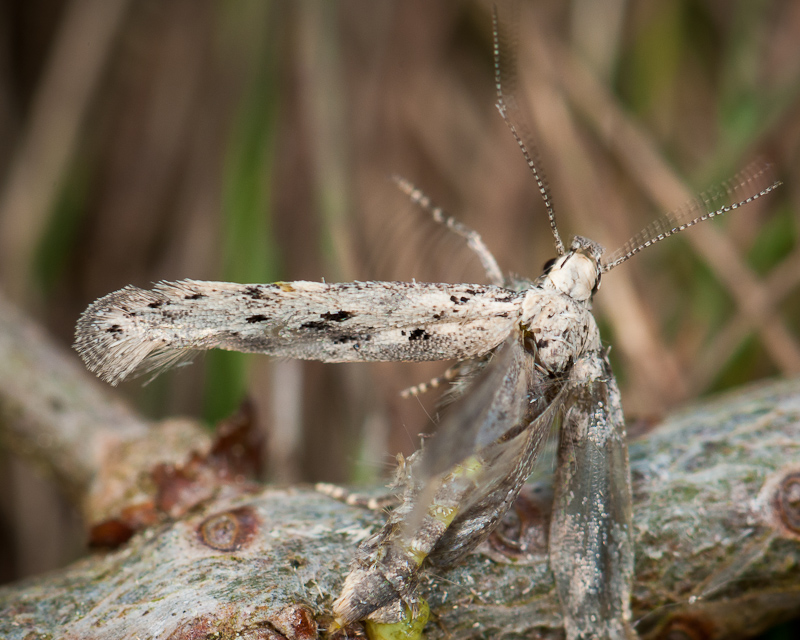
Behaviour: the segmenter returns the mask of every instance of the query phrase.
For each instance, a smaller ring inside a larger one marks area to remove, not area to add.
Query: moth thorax
[[[555,263],[547,275],[555,289],[577,301],[586,301],[590,299],[596,289],[600,273],[597,261],[579,249],[569,253]]]

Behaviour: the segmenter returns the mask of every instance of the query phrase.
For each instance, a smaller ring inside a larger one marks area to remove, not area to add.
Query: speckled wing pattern
[[[520,316],[521,294],[497,286],[394,282],[359,282],[336,284],[300,281],[250,285],[220,282],[187,280],[158,283],[151,291],[129,286],[97,300],[82,314],[77,325],[75,346],[91,371],[113,385],[135,374],[165,368],[192,357],[195,352],[214,348],[328,362],[380,361],[461,360],[485,354],[503,341]]]

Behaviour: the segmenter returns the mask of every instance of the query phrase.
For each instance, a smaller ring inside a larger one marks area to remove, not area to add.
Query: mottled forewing
[[[216,348],[330,362],[377,361],[409,361],[470,358],[486,353],[503,341],[519,317],[520,294],[495,286],[389,282],[330,284],[304,281],[254,285],[186,280],[178,282],[162,282],[149,291],[130,286],[99,299],[82,314],[77,327],[75,346],[91,370],[113,384],[133,374],[169,366],[201,350]]]

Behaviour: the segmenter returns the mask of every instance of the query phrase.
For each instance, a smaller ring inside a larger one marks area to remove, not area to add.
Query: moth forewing
[[[130,286],[96,300],[80,317],[76,330],[75,347],[91,370],[113,385],[137,373],[161,369],[191,357],[195,352],[214,348],[328,362],[381,361],[461,360],[485,354],[505,339],[520,313],[521,295],[498,286],[402,282],[359,282],[335,284],[302,281],[267,284],[245,284],[186,280],[178,282],[159,282],[151,291]]]
[[[631,483],[625,427],[619,391],[607,359],[602,352],[590,352],[576,362],[569,376],[567,408],[562,424],[554,487],[554,498],[550,532],[550,561],[562,607],[567,638],[631,639],[637,637],[632,628],[630,603],[634,566]]]

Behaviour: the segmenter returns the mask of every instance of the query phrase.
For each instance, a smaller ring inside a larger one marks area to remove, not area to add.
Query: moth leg
[[[464,393],[471,383],[473,379],[488,363],[491,358],[492,351],[481,357],[461,361],[448,368],[443,374],[423,383],[406,388],[400,392],[400,396],[405,399],[419,396],[446,383],[450,383],[450,386],[441,400],[441,405],[443,406],[454,400]]]
[[[400,396],[405,399],[421,395],[446,383],[452,382],[463,376],[468,375],[474,372],[476,368],[475,362],[471,360],[457,363],[449,368],[441,375],[433,378],[426,382],[409,387],[400,392]]]
[[[505,279],[496,260],[487,247],[478,233],[445,213],[443,209],[433,204],[425,194],[406,179],[398,176],[392,176],[395,182],[402,192],[408,196],[412,202],[430,214],[434,221],[444,226],[467,241],[467,246],[476,254],[484,269],[489,282],[498,286],[504,286]]]
[[[458,374],[458,364],[447,369],[442,375],[434,377],[427,381],[407,388],[400,392],[400,396],[404,399],[419,396],[439,387],[443,384],[452,381]]]
[[[590,353],[576,361],[568,382],[571,392],[562,426],[554,488],[554,498],[550,534],[550,561],[563,611],[567,640],[630,640],[637,637],[631,625],[631,598],[634,562],[632,532],[631,485],[625,427],[617,384],[603,353]]]
[[[354,506],[374,511],[381,511],[396,506],[400,498],[393,492],[389,492],[382,494],[376,496],[352,491],[343,486],[329,483],[317,483],[314,487],[315,491],[350,506]]]

